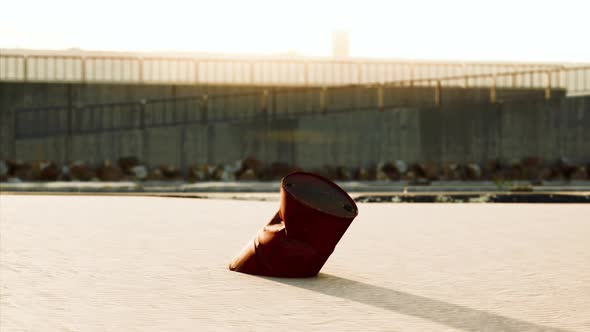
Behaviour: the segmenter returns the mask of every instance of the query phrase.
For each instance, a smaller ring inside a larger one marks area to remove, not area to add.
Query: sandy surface
[[[359,204],[359,214],[318,278],[297,280],[262,278],[227,271],[227,263],[277,210],[277,202],[259,202],[170,198],[125,197],[13,196],[0,194],[0,331],[7,331],[317,331],[456,331],[590,331],[590,205],[416,204]]]

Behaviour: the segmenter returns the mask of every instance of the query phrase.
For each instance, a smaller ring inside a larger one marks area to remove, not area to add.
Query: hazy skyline
[[[77,48],[90,50],[137,51],[170,51],[272,54],[292,52],[312,56],[331,56],[332,31],[343,30],[350,32],[350,54],[354,57],[405,58],[413,59],[584,62],[590,62],[590,29],[588,21],[590,2],[569,0],[557,2],[537,1],[366,1],[355,3],[304,0],[296,3],[265,0],[241,1],[194,1],[172,0],[164,2],[146,2],[106,0],[99,2],[65,0],[47,1],[20,0],[3,4],[3,17],[0,23],[0,48],[64,49]]]

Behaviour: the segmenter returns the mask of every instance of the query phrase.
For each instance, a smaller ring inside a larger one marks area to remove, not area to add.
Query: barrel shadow
[[[335,297],[353,301],[407,315],[418,317],[451,327],[467,331],[539,331],[564,332],[568,330],[541,325],[510,317],[500,315],[486,311],[467,307],[404,292],[364,283],[324,273],[320,273],[316,278],[300,279],[271,278],[266,276],[265,279]]]

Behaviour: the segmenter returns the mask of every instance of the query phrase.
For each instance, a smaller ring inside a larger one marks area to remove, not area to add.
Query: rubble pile
[[[186,181],[190,182],[213,181],[263,181],[278,180],[290,173],[304,169],[284,162],[265,163],[254,157],[248,157],[242,160],[215,165],[207,164],[190,165],[184,170],[172,164],[165,164],[154,167],[149,167],[136,157],[123,157],[114,162],[108,159],[98,164],[91,164],[80,160],[61,165],[52,161],[42,160],[29,162],[20,160],[0,160],[0,181],[6,182],[53,181],[102,181],[107,182],[130,181]],[[550,161],[545,161],[538,157],[527,157],[520,160],[516,159],[505,161],[494,159],[481,164],[472,162],[466,163],[449,162],[439,163],[429,161],[409,163],[402,160],[386,161],[354,168],[332,165],[307,170],[336,181],[403,181],[416,185],[427,185],[433,181],[502,181],[525,180],[530,181],[534,184],[540,184],[544,181],[553,181],[590,180],[590,163],[574,163],[566,158]]]

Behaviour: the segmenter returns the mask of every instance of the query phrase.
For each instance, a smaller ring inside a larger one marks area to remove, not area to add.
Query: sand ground
[[[0,195],[0,331],[370,331],[590,331],[590,205],[494,204],[359,204],[359,215],[318,277],[311,279],[278,279],[257,277],[227,271],[229,261],[278,208],[277,202],[185,199],[181,198],[70,196],[22,196]]]

